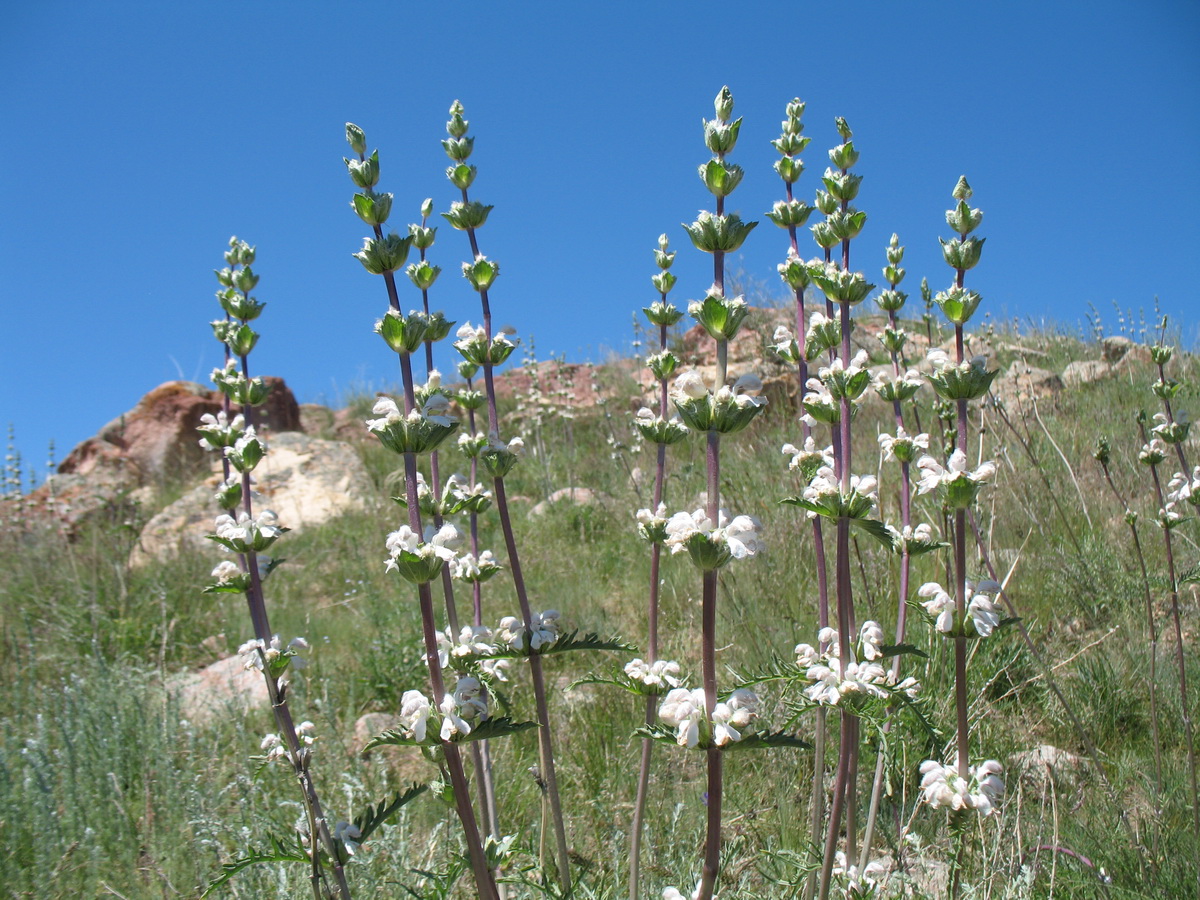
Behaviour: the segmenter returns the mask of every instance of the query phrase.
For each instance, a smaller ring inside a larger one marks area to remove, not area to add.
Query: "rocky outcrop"
[[[233,713],[244,714],[253,710],[269,708],[269,698],[263,674],[256,669],[246,669],[242,657],[236,655],[219,660],[196,672],[181,673],[168,679],[165,686],[168,692],[175,696],[181,717],[194,724],[207,724],[222,715]]]
[[[342,442],[315,438],[296,432],[288,432],[273,436],[268,442],[269,452],[254,472],[255,484],[254,508],[259,511],[272,509],[282,525],[294,529],[320,524],[348,511],[365,509],[374,500],[375,490],[366,469],[352,447]],[[130,559],[131,565],[138,566],[169,557],[185,546],[213,549],[214,545],[204,538],[219,511],[214,501],[214,494],[221,477],[219,470],[213,472],[204,482],[153,517],[145,526]]]

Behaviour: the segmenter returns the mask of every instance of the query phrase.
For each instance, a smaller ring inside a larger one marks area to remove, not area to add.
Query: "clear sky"
[[[443,211],[454,197],[439,144],[450,101],[461,98],[476,139],[474,198],[496,205],[480,244],[504,269],[492,292],[495,318],[535,337],[539,355],[598,360],[629,347],[632,314],[653,297],[651,249],[664,230],[678,252],[676,303],[702,295],[712,271],[679,226],[711,201],[695,172],[707,156],[699,127],[722,83],[730,85],[745,123],[733,159],[747,170],[730,208],[761,222],[734,263],[774,292],[787,238],[761,215],[783,194],[771,147],[788,99],[806,99],[807,169],[796,190],[810,202],[835,137],[834,116],[845,116],[854,130],[864,180],[858,204],[869,216],[851,262],[876,279],[892,231],[906,244],[910,291],[926,276],[939,289],[950,279],[937,245],[952,185],[966,173],[984,212],[984,261],[968,276],[993,316],[1082,326],[1090,302],[1114,331],[1115,307],[1151,310],[1156,296],[1193,340],[1200,320],[1194,269],[1200,244],[1200,6],[1190,0],[971,3],[547,2],[458,4],[406,2],[12,3],[0,8],[0,254],[5,334],[0,425],[15,424],[19,449],[39,468],[51,437],[60,457],[163,380],[206,380],[221,351],[205,323],[218,315],[213,274],[231,233],[257,244],[262,339],[252,358],[258,373],[283,375],[301,401],[336,402],[348,392],[393,382],[396,364],[370,327],[387,306],[382,283],[351,258],[367,231],[347,207],[352,188],[342,163],[344,121],[359,123],[382,158],[381,188],[397,196],[391,224],[402,232],[426,195]],[[478,302],[456,272],[468,251],[465,236],[444,225],[430,256],[446,270],[431,297],[453,320],[478,319]]]

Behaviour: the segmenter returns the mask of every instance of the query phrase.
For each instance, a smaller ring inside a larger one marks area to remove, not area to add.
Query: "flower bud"
[[[841,203],[849,202],[855,199],[859,191],[862,176],[846,172],[841,172],[827,168],[821,179],[831,196]]]
[[[714,108],[717,119],[723,121],[727,121],[732,113],[734,106],[734,102],[731,91],[728,86],[723,86],[717,95],[714,101]]]
[[[406,261],[412,240],[412,235],[402,238],[393,232],[381,239],[365,238],[363,249],[352,255],[371,273],[380,275],[399,269]]]
[[[256,299],[230,289],[217,294],[221,307],[232,317],[247,322],[257,318],[265,307],[266,303],[260,303]]]
[[[422,203],[420,209],[420,213],[423,219],[427,219],[433,213],[433,202],[432,198],[426,198]]]
[[[477,291],[485,291],[490,287],[500,272],[499,263],[480,255],[471,263],[463,262],[462,267],[463,275]]]
[[[345,133],[346,139],[353,152],[357,154],[365,154],[366,146],[365,135],[362,129],[352,123],[347,122],[345,126]]]
[[[255,275],[247,265],[246,267],[234,271],[232,275],[232,286],[243,293],[247,293],[255,288],[259,280],[259,276]]]
[[[642,308],[650,323],[657,326],[671,326],[677,323],[683,316],[683,311],[671,303],[660,300],[653,302],[650,306]],[[671,276],[673,285],[675,276]]]
[[[777,265],[777,269],[782,279],[795,291],[803,291],[810,282],[807,265],[790,250],[786,262]]]
[[[772,211],[766,213],[767,218],[781,228],[794,228],[803,226],[813,211],[813,208],[799,200],[794,199],[790,200],[781,200],[774,203]]]
[[[441,141],[444,150],[449,158],[457,163],[465,162],[470,156],[473,150],[474,137],[463,137],[446,139]]]
[[[948,265],[958,270],[963,271],[973,268],[979,261],[983,245],[987,238],[971,238],[964,239],[955,238],[948,241],[940,239],[943,255]]]
[[[379,177],[379,168],[378,151],[374,151],[371,156],[362,160],[343,158],[349,174],[356,186],[365,190],[371,190],[377,184]]]
[[[452,203],[450,211],[442,215],[456,230],[469,230],[482,227],[486,222],[493,206],[483,204],[477,201],[471,201],[465,202],[457,201]]]
[[[1097,438],[1093,451],[1093,457],[1103,466],[1108,466],[1111,456],[1111,443],[1107,436],[1101,436]]]
[[[965,201],[971,199],[973,192],[964,174],[962,177],[961,175],[952,192],[953,198],[960,201]]]
[[[689,225],[685,223],[683,226],[696,248],[706,252],[731,252],[739,249],[748,235],[756,226],[757,222],[743,223],[737,214],[716,215],[705,211],[700,213],[696,221]]]
[[[440,273],[441,268],[430,264],[426,261],[408,265],[405,271],[415,287],[419,290],[426,291],[433,285]]]
[[[850,140],[852,136],[852,132],[845,118],[840,116],[835,118],[835,126],[840,136],[844,142]]]
[[[830,160],[834,167],[840,170],[846,170],[852,167],[859,159],[859,154],[852,142],[848,141],[847,142],[830,149],[828,154]]]
[[[890,266],[898,266],[903,258],[905,248],[899,244],[898,235],[893,233],[886,251],[887,260]]]
[[[828,216],[832,214],[838,208],[839,204],[838,200],[826,191],[822,190],[818,190],[815,195],[815,206],[823,215]]]
[[[459,374],[463,379],[468,381],[472,379],[478,370],[479,366],[472,362],[464,359],[457,363],[457,370]]]
[[[424,340],[431,343],[439,341],[443,339],[449,334],[450,330],[456,322],[447,320],[443,312],[436,311],[428,315],[426,332]]]
[[[372,226],[378,226],[384,224],[390,214],[393,198],[391,193],[378,194],[372,191],[355,194],[351,202],[352,207],[363,222]]]
[[[709,191],[717,197],[724,197],[730,195],[743,178],[744,173],[741,167],[735,164],[729,164],[717,159],[712,159],[699,167],[699,174]]]
[[[389,309],[385,316],[375,323],[375,332],[379,334],[395,353],[410,354],[419,348],[425,337],[428,325],[428,320],[424,313],[413,311],[406,317],[394,309]]]
[[[660,294],[664,295],[670,292],[677,280],[675,275],[667,271],[663,271],[651,277],[652,283]]]
[[[733,150],[736,145],[742,121],[741,117],[730,124],[719,121],[704,121],[704,138],[706,147],[716,155],[721,156]]]
[[[784,157],[774,163],[775,170],[786,183],[791,184],[796,182],[804,170],[804,164],[799,160],[793,157]]]
[[[410,224],[408,227],[413,246],[419,249],[427,249],[432,246],[435,240],[437,228],[414,224]]]
[[[1150,355],[1153,362],[1159,366],[1164,366],[1171,360],[1174,351],[1172,346],[1160,344],[1157,344],[1150,347]]]
[[[468,189],[472,184],[475,179],[477,172],[477,167],[463,163],[446,168],[446,176],[454,186],[462,190]]]
[[[965,235],[976,229],[982,221],[983,213],[981,209],[971,209],[965,201],[960,201],[955,209],[946,211],[946,222],[956,232],[961,235]]]
[[[790,133],[786,131],[779,138],[771,141],[773,148],[782,155],[789,158],[794,157],[803,152],[811,141],[811,138],[802,136],[798,133]],[[789,123],[785,122],[783,127],[787,128]]]
[[[450,119],[447,123],[447,132],[454,138],[460,138],[465,134],[468,129],[469,123],[463,117],[464,108],[460,101],[455,100],[449,109]]]
[[[933,299],[950,322],[957,326],[965,325],[973,315],[983,298],[975,291],[952,286],[949,290],[938,293]]]

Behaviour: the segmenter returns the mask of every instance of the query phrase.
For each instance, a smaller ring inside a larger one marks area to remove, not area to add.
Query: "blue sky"
[[[630,345],[632,314],[653,297],[651,249],[664,230],[678,249],[676,303],[702,294],[711,270],[679,226],[711,201],[695,173],[706,156],[699,126],[721,84],[730,84],[744,125],[734,159],[748,173],[729,206],[756,220],[782,192],[770,146],[789,98],[806,99],[807,170],[796,189],[811,201],[841,114],[853,127],[864,180],[858,204],[870,217],[851,262],[876,277],[890,233],[900,233],[913,292],[924,274],[936,288],[949,280],[937,246],[951,187],[965,172],[985,213],[983,263],[968,276],[994,317],[1081,324],[1092,302],[1113,331],[1114,307],[1151,310],[1155,296],[1193,340],[1200,320],[1195,278],[1200,190],[1200,7],[1191,2],[927,3],[710,3],[303,3],[89,4],[42,1],[0,11],[0,259],[6,330],[0,424],[15,424],[19,449],[38,468],[52,437],[60,456],[165,379],[206,379],[221,353],[206,324],[217,315],[212,273],[231,233],[258,245],[263,338],[253,357],[258,373],[283,375],[301,400],[336,402],[348,392],[393,382],[396,365],[370,327],[387,305],[383,285],[350,257],[367,231],[346,205],[353,190],[342,166],[344,121],[356,121],[382,156],[381,188],[397,195],[391,224],[402,230],[427,195],[444,211],[453,197],[439,143],[450,101],[462,99],[476,140],[474,198],[496,205],[480,246],[504,268],[492,293],[495,318],[535,337],[539,354],[599,360]],[[458,321],[478,318],[477,300],[457,275],[467,239],[445,225],[430,256],[445,269],[431,300]],[[786,250],[785,234],[764,220],[735,261],[751,280],[777,291],[774,268]]]

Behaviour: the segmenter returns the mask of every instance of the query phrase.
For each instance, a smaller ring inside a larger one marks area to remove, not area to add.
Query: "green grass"
[[[262,843],[267,832],[287,833],[300,815],[294,784],[282,768],[259,771],[251,758],[271,720],[266,710],[202,727],[183,722],[161,685],[165,676],[212,661],[203,640],[223,633],[230,653],[250,631],[241,597],[199,592],[216,555],[193,554],[137,572],[125,565],[139,522],[102,521],[69,543],[51,534],[0,534],[0,639],[0,895],[16,897],[195,897],[227,861]],[[981,897],[1168,897],[1192,893],[1194,849],[1179,698],[1163,600],[1165,563],[1132,414],[1152,404],[1147,369],[1041,399],[1036,411],[1073,469],[1080,491],[1029,407],[1007,411],[1040,464],[1040,475],[996,413],[983,412],[984,456],[1000,461],[1000,474],[977,513],[1002,576],[1016,560],[1009,590],[1057,682],[1099,747],[1117,798],[1086,772],[1078,788],[1053,792],[1011,774],[1005,806],[976,831],[967,878]],[[402,690],[424,685],[415,595],[383,570],[383,539],[403,518],[399,506],[378,517],[354,514],[281,541],[288,562],[267,584],[275,630],[309,637],[313,661],[295,686],[296,708],[320,726],[316,775],[333,819],[347,818],[412,777],[436,774],[415,752],[358,757],[349,738],[359,714],[393,709]],[[637,538],[632,513],[649,502],[652,449],[613,458],[607,428],[630,440],[624,415],[614,402],[611,421],[589,415],[544,425],[545,456],[525,460],[509,481],[520,546],[534,608],[559,608],[566,626],[643,642],[648,550]],[[778,447],[800,437],[794,411],[776,405],[745,434],[725,443],[722,466],[724,505],[761,518],[770,550],[763,558],[723,570],[718,665],[726,674],[757,669],[816,636],[816,585],[809,527],[796,509],[777,502],[797,490]],[[623,656],[578,654],[546,661],[568,826],[583,897],[622,897],[637,751],[638,701],[599,685],[564,690],[573,679],[621,664]],[[793,897],[803,869],[811,755],[791,750],[728,756],[723,898]],[[970,670],[975,754],[1001,759],[1044,742],[1082,754],[1083,744],[1014,630],[979,646]],[[690,889],[703,839],[704,783],[701,755],[656,749],[644,860],[648,898],[668,883]],[[430,880],[413,870],[442,870],[458,842],[453,812],[427,795],[406,809],[349,867],[357,897],[403,897],[402,884],[433,897]],[[1158,670],[1166,786],[1162,822],[1153,822],[1147,647],[1140,582],[1125,523],[1089,453],[1101,427],[1114,439],[1114,476],[1138,510],[1163,631]],[[909,821],[931,860],[947,858],[944,815],[913,807],[919,761],[939,749],[913,720],[903,719],[893,734],[892,788],[880,815],[880,844],[894,845],[896,820]],[[526,734],[493,743],[502,823],[529,855],[536,852],[540,793],[527,769],[537,761],[535,740]],[[699,678],[699,577],[683,557],[663,560],[662,652]],[[924,713],[951,740],[953,699],[950,653],[917,616],[910,637],[931,656],[905,665],[925,686]],[[863,577],[854,573],[860,617],[877,617],[889,631],[895,618],[896,561],[860,536]],[[693,508],[704,482],[703,447],[695,440],[669,451],[668,507]],[[238,876],[226,896],[307,896],[303,868],[271,865]],[[1097,348],[1060,335],[1024,334],[997,341],[1043,351],[1031,364],[1059,371],[1068,359],[1099,356]],[[541,517],[526,514],[547,489],[568,486],[568,474],[602,494],[596,506],[556,505]],[[878,403],[866,406],[856,422],[856,472],[877,466],[874,433],[889,420]],[[1065,847],[1103,867],[1114,881],[1104,889],[1092,870],[1063,854],[1040,857],[1031,877],[1017,875],[1019,862],[1041,844]],[[493,620],[517,610],[511,582],[503,575],[485,588],[486,615]],[[381,495],[399,461],[375,445],[360,448]],[[1150,878],[1116,811],[1123,806],[1146,847],[1157,830],[1159,847]],[[508,691],[515,718],[533,717],[528,675],[519,673]],[[1200,558],[1194,521],[1175,532],[1184,566]],[[898,471],[886,468],[882,495],[885,517],[896,520]],[[912,585],[945,578],[937,555],[917,561]],[[1173,363],[1175,377],[1195,385],[1200,366],[1186,356]],[[874,746],[863,748],[859,797],[867,796]],[[502,549],[492,512],[482,520],[484,546]],[[914,515],[939,525],[941,513],[922,497]],[[1184,590],[1185,621],[1196,622],[1196,597]],[[1197,391],[1188,386],[1174,406],[1194,409]],[[1058,496],[1080,550],[1048,497]],[[627,465],[643,472],[640,494],[627,478]],[[1200,662],[1189,652],[1189,679],[1200,683]],[[442,472],[465,468],[452,451]],[[767,691],[768,708],[784,716],[778,697]],[[926,431],[934,421],[927,403],[920,411]],[[811,715],[796,730],[811,736]]]

